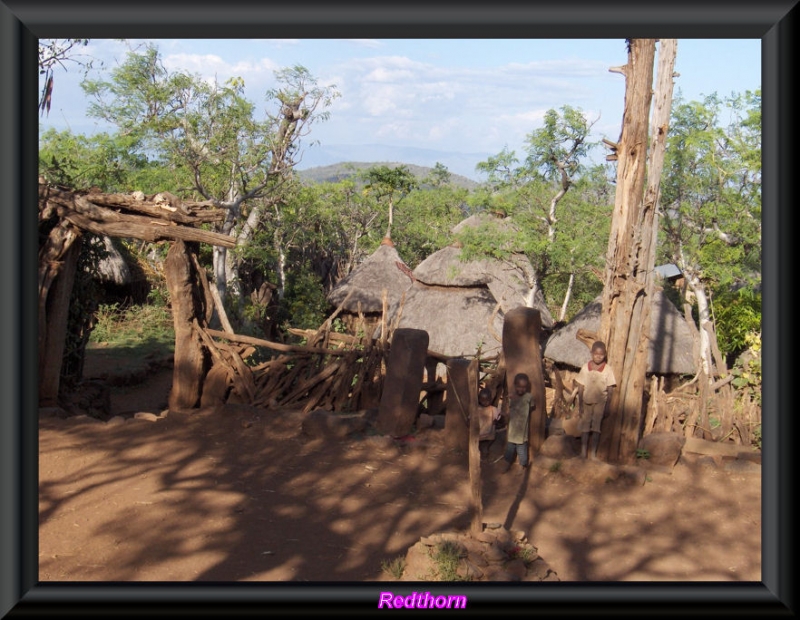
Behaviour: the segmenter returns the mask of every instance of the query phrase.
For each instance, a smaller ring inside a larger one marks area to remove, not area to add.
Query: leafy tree
[[[437,188],[448,185],[451,181],[451,173],[445,165],[437,161],[429,175],[422,181],[431,185],[435,188]]]
[[[313,76],[302,65],[276,71],[277,86],[265,95],[271,107],[263,121],[255,120],[255,106],[245,98],[243,79],[234,78],[221,85],[207,82],[200,77],[182,72],[169,73],[163,66],[157,47],[150,45],[142,53],[130,52],[123,63],[112,72],[110,80],[84,81],[84,90],[97,101],[90,106],[90,113],[115,124],[140,152],[151,154],[173,173],[173,186],[176,193],[205,199],[226,210],[226,218],[219,228],[220,232],[236,237],[238,246],[246,245],[268,210],[277,227],[282,217],[283,196],[292,182],[292,169],[301,155],[300,144],[315,122],[325,120],[328,114],[325,110],[338,95],[335,86],[320,87]],[[232,296],[241,304],[242,299],[237,254],[215,246],[213,253],[214,280],[221,297],[225,299],[230,283]],[[285,261],[286,249],[276,247],[277,261]],[[278,288],[279,297],[285,291],[285,282],[282,278]],[[285,275],[285,262],[276,271]],[[278,244],[281,235],[273,237]]]
[[[396,224],[397,250],[407,264],[413,267],[433,253],[452,241],[452,228],[465,217],[465,204],[468,194],[468,190],[447,185],[441,185],[430,189],[413,191],[404,199],[402,211],[397,215]]]
[[[479,207],[499,217],[510,216],[516,225],[516,234],[505,230],[466,232],[460,238],[466,249],[465,257],[485,253],[492,255],[505,254],[512,248],[527,255],[534,266],[535,276],[528,283],[531,301],[543,291],[542,282],[557,281],[562,303],[561,319],[563,319],[574,287],[576,270],[581,272],[580,277],[593,276],[586,266],[603,266],[596,257],[587,263],[587,255],[602,255],[596,231],[587,226],[586,218],[594,222],[596,214],[610,214],[606,178],[595,170],[591,171],[582,183],[581,199],[564,202],[567,193],[586,173],[583,161],[594,146],[587,138],[592,125],[579,109],[566,105],[557,110],[551,109],[545,114],[543,126],[526,135],[526,159],[521,163],[514,152],[507,149],[477,165],[476,170],[487,175],[487,181],[472,199],[473,208]],[[488,247],[496,234],[505,239],[494,248]],[[593,192],[586,189],[590,184],[598,186]],[[563,234],[563,242],[556,234],[560,230]],[[551,293],[546,299],[556,302]],[[600,199],[592,202],[585,199]]]
[[[661,193],[661,250],[662,261],[675,263],[683,272],[687,286],[687,301],[696,305],[701,337],[701,355],[705,371],[711,378],[712,352],[716,336],[712,314],[711,293],[744,286],[753,289],[760,281],[761,263],[761,171],[760,162],[761,140],[761,91],[721,98],[714,93],[702,101],[684,102],[680,97],[674,106]]]
[[[383,165],[369,168],[363,174],[363,178],[366,184],[363,191],[365,195],[371,195],[380,204],[385,204],[388,215],[388,221],[385,236],[390,238],[393,221],[394,207],[414,189],[418,187],[418,183],[415,177],[406,166],[391,167]]]
[[[90,136],[76,135],[69,131],[58,132],[54,129],[48,129],[39,137],[39,172],[48,182],[80,189],[96,187],[106,192],[122,192],[138,186],[142,177],[157,172],[161,167],[153,168],[146,156],[131,148],[129,139],[125,136],[102,133]]]

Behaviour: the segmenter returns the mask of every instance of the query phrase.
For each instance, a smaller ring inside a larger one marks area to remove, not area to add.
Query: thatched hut
[[[380,319],[383,308],[384,290],[387,297],[387,307],[400,302],[404,292],[409,289],[413,281],[410,270],[400,257],[392,241],[387,237],[382,241],[381,246],[334,286],[326,298],[335,307],[342,307],[342,317],[347,321],[354,321],[361,312],[368,323],[373,323]]]
[[[553,321],[540,292],[530,303],[530,283],[534,278],[534,268],[523,253],[512,253],[508,261],[488,258],[465,261],[461,258],[462,250],[457,242],[434,253],[421,262],[413,271],[414,284],[407,290],[404,304],[394,303],[389,310],[389,321],[398,327],[423,329],[429,333],[429,351],[448,356],[474,356],[480,348],[481,356],[490,357],[500,352],[504,314],[515,307],[532,305],[541,312],[542,327],[552,327]],[[452,229],[455,234],[467,226],[477,226],[492,220],[501,228],[514,226],[508,219],[500,220],[484,214],[470,216]]]
[[[513,254],[509,260],[485,259],[466,261],[461,260],[461,248],[451,245],[436,252],[420,263],[413,272],[418,281],[431,286],[466,288],[483,287],[487,288],[503,313],[519,306],[529,306],[530,289],[527,283],[533,279],[534,270],[529,260],[522,254]],[[540,290],[531,305],[541,312],[542,327],[549,328],[553,325],[552,316],[547,308]]]
[[[694,359],[694,340],[693,335],[683,316],[661,290],[657,290],[654,294],[651,311],[650,341],[647,372],[660,375],[683,375],[694,374],[696,370]],[[544,347],[544,357],[558,364],[562,364],[578,369],[590,359],[590,349],[575,336],[580,328],[595,333],[600,327],[600,319],[602,308],[601,296],[599,296],[586,306],[566,325],[551,335]]]
[[[117,240],[105,235],[101,237],[104,248],[105,256],[97,262],[94,274],[102,290],[101,296],[103,303],[128,303],[141,304],[146,301],[150,289],[150,285],[145,271],[128,249]]]
[[[389,311],[390,321],[399,328],[410,328],[426,330],[429,335],[428,350],[446,356],[474,356],[480,348],[481,357],[490,357],[499,353],[501,346],[503,314],[491,292],[484,286],[456,287],[431,286],[416,281],[407,292],[403,304],[394,304]]]

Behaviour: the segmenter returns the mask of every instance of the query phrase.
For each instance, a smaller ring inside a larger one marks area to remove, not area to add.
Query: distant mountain
[[[432,168],[438,163],[444,164],[450,172],[478,182],[481,180],[475,170],[477,163],[484,161],[491,155],[487,153],[459,153],[412,147],[399,147],[376,144],[362,145],[347,145],[315,144],[305,148],[298,170],[306,170],[312,168],[328,166],[345,162],[404,162],[408,165],[413,164],[418,166]]]
[[[351,177],[367,169],[377,166],[387,166],[391,168],[405,166],[420,181],[429,176],[434,168],[396,162],[342,162],[336,164],[311,168],[297,171],[301,180],[308,183],[314,183],[337,182]],[[479,184],[471,179],[451,172],[451,182],[454,186],[474,190]]]

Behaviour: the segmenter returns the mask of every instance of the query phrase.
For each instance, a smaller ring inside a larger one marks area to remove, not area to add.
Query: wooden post
[[[193,321],[198,321],[204,327],[205,310],[202,305],[200,290],[190,251],[182,240],[173,243],[168,252],[165,262],[165,275],[172,305],[175,339],[173,382],[168,401],[170,409],[188,409],[196,407],[200,402],[203,383],[209,364],[200,336],[193,327]]]
[[[470,377],[470,361],[464,358],[454,358],[447,361],[447,370],[445,428],[445,443],[449,450],[468,451],[469,445],[469,419],[472,401],[476,398],[477,384],[477,379],[472,383]]]
[[[535,407],[531,414],[529,430],[529,441],[532,452],[531,459],[537,453],[545,439],[546,417],[546,395],[544,378],[542,352],[540,343],[541,321],[540,312],[536,309],[519,306],[505,314],[502,335],[503,355],[506,367],[506,381],[507,393],[512,394],[514,390],[513,383],[517,373],[527,373],[531,383],[531,391]]]
[[[471,387],[472,396],[469,400],[469,472],[472,509],[471,530],[473,534],[479,534],[483,528],[481,465],[479,448],[480,422],[477,412],[478,368],[479,363],[477,359],[473,359],[469,364],[467,371],[468,383]]]
[[[407,328],[399,328],[393,333],[387,366],[387,372],[381,397],[375,427],[379,433],[398,437],[411,433],[419,408],[419,396],[421,392],[425,363],[429,341],[429,334],[423,330]]]
[[[44,304],[44,321],[40,320],[40,327],[44,323],[43,343],[40,347],[39,366],[40,379],[39,384],[39,406],[51,406],[57,404],[60,386],[60,381],[68,324],[69,305],[74,284],[78,260],[81,251],[82,237],[77,236],[60,258],[62,264],[49,290]],[[40,306],[39,313],[43,312]]]

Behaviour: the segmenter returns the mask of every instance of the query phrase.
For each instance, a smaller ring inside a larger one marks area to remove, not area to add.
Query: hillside
[[[425,167],[412,164],[404,164],[396,162],[344,162],[333,165],[319,166],[297,172],[303,182],[312,183],[337,182],[346,179],[374,166],[387,166],[392,168],[404,165],[420,181],[430,175],[433,169],[429,167]],[[472,190],[478,187],[479,183],[461,175],[451,173],[451,181],[454,186]]]

